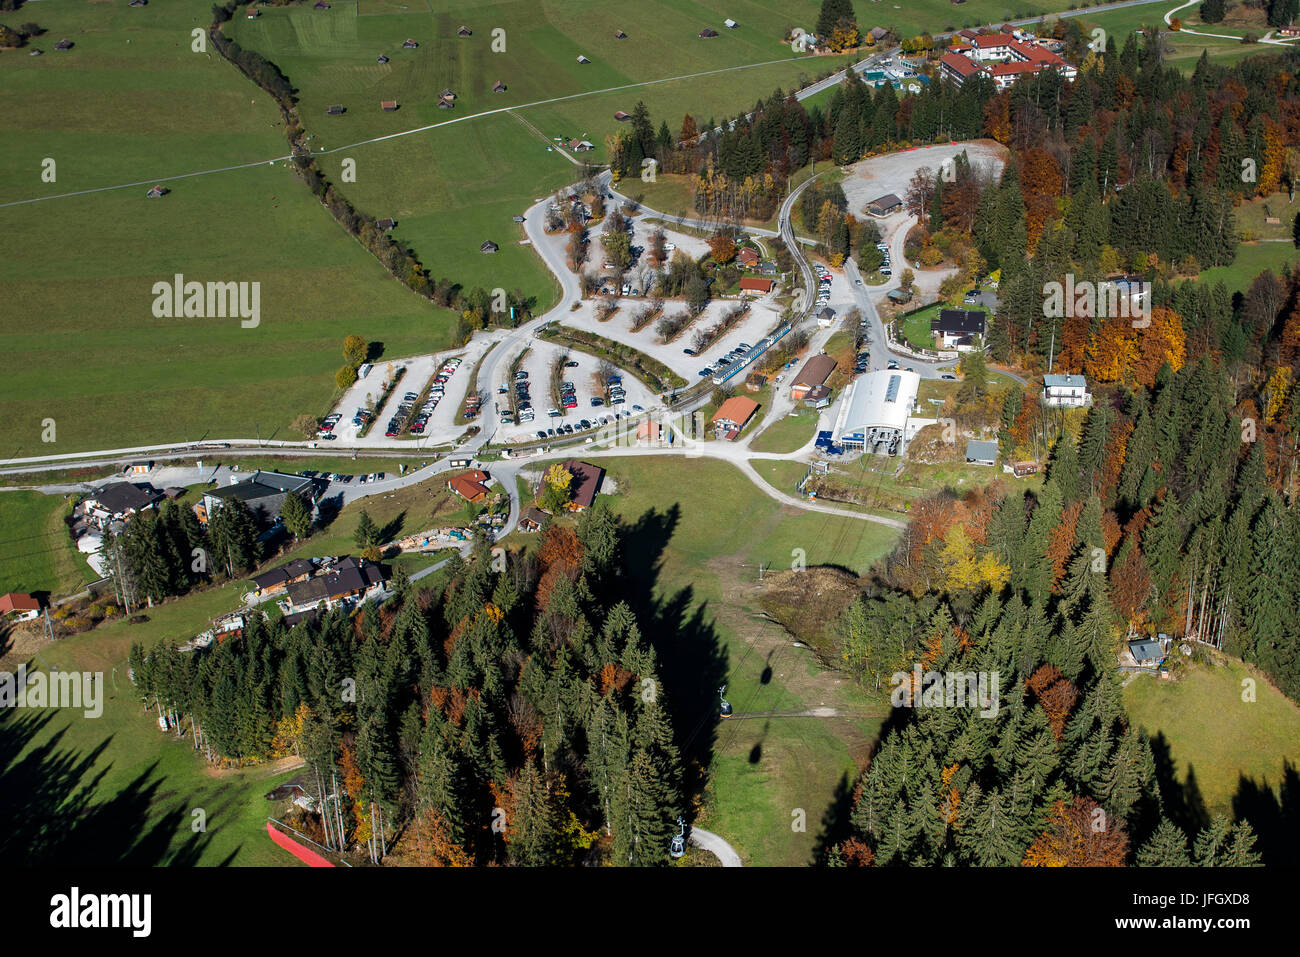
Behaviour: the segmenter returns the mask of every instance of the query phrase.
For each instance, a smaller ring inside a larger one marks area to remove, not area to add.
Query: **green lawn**
[[[1245,292],[1255,277],[1266,268],[1280,276],[1283,265],[1290,263],[1293,269],[1295,263],[1300,260],[1300,251],[1290,242],[1261,242],[1238,245],[1235,259],[1232,265],[1205,269],[1200,273],[1199,281],[1211,284],[1223,281],[1230,292]]]
[[[772,423],[751,442],[750,448],[757,452],[783,453],[796,451],[813,437],[818,418],[817,413],[810,409],[799,407],[779,420]]]
[[[11,364],[0,415],[9,427],[6,454],[24,456],[208,438],[287,435],[287,426],[299,412],[324,413],[332,399],[343,337],[354,332],[381,344],[385,357],[426,352],[449,345],[450,315],[415,297],[344,231],[289,171],[279,163],[173,181],[166,198],[146,200],[144,186],[0,208],[0,229],[23,238],[0,263],[0,294],[10,305],[3,332]],[[189,30],[210,21],[210,3],[188,0],[139,8],[49,0],[30,13],[49,32],[36,42],[48,52],[38,59],[17,53],[0,58],[0,204],[270,159],[288,151],[278,113],[267,97],[218,57],[190,52]],[[153,285],[179,273],[192,282],[260,282],[260,325],[244,329],[237,318],[156,318]],[[44,158],[57,160],[55,183],[42,182],[39,172]],[[76,42],[69,52],[53,52],[52,41],[66,35]],[[46,418],[56,421],[55,442],[42,442]]]
[[[1157,26],[1166,33],[1165,39],[1173,51],[1163,57],[1165,63],[1188,74],[1193,70],[1203,51],[1207,52],[1211,60],[1226,66],[1256,54],[1278,54],[1278,48],[1270,45],[1244,44],[1235,39],[1227,39],[1170,31],[1163,21],[1163,14],[1181,5],[1181,0],[1163,0],[1154,3],[1084,15],[1078,19],[1085,32],[1090,34],[1093,29],[1100,28],[1113,35],[1121,49],[1129,35],[1146,27]],[[1211,33],[1240,36],[1246,31],[1224,24],[1203,25],[1193,22],[1198,18],[1197,7],[1190,7],[1177,14],[1187,26]],[[1266,27],[1252,31],[1262,37]]]
[[[22,593],[47,592],[54,596],[74,593],[87,583],[98,579],[77,550],[64,521],[71,508],[62,496],[46,495],[33,491],[15,490],[0,493],[0,594],[13,591]]]
[[[918,348],[935,350],[935,340],[931,333],[931,321],[937,318],[941,309],[950,308],[946,303],[937,303],[898,320],[899,336]],[[989,311],[986,307],[976,305],[961,307],[973,311],[981,311],[987,315]]]
[[[1183,670],[1178,681],[1165,681],[1141,675],[1124,689],[1124,702],[1131,719],[1153,738],[1161,734],[1167,744],[1176,781],[1184,786],[1192,778],[1207,810],[1230,812],[1233,797],[1238,794],[1242,776],[1275,792],[1282,781],[1285,764],[1300,765],[1300,709],[1247,666],[1231,660],[1224,666],[1194,665]],[[1256,701],[1243,702],[1243,680],[1254,679]]]
[[[857,719],[771,718],[720,722],[713,742],[714,758],[701,825],[726,837],[751,865],[803,865],[810,862],[822,819],[845,775],[851,784],[885,713],[881,703],[817,663],[807,652],[782,641],[770,655],[750,652],[746,639],[774,627],[758,621],[757,562],[772,570],[790,569],[798,548],[804,550],[808,566],[831,562],[863,573],[892,547],[897,532],[887,527],[783,507],[764,496],[732,466],[717,461],[663,457],[600,460],[619,488],[610,504],[635,530],[626,550],[632,570],[631,591],[652,575],[653,593],[686,623],[675,640],[718,641],[728,696],[738,714],[829,706],[867,713]],[[806,812],[807,831],[793,830],[795,808]]]

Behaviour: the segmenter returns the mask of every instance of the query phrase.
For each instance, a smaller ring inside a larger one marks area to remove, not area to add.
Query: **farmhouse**
[[[255,587],[254,595],[258,597],[271,596],[285,592],[290,584],[308,580],[315,571],[315,564],[307,559],[295,559],[283,565],[249,578]]]
[[[216,512],[228,502],[241,501],[249,509],[258,525],[265,531],[277,526],[282,505],[288,495],[295,494],[302,498],[309,507],[314,506],[315,488],[311,479],[300,476],[257,470],[241,481],[233,475],[230,485],[206,492],[200,505],[196,506],[196,512],[201,522],[206,524]]]
[[[574,459],[563,462],[563,468],[573,476],[570,486],[571,499],[568,507],[574,511],[581,511],[592,506],[599,491],[605,472],[603,468]]]
[[[447,482],[447,488],[466,500],[472,503],[484,500],[490,492],[486,484],[491,480],[487,473],[480,470],[473,469],[454,476]]]
[[[712,418],[712,423],[717,433],[728,440],[734,440],[760,407],[756,401],[743,396],[733,396],[724,401]]]
[[[902,207],[902,200],[895,194],[890,193],[880,197],[868,204],[867,211],[870,215],[880,217],[887,216]]]
[[[758,252],[752,248],[748,247],[744,247],[739,250],[736,255],[736,261],[742,266],[746,268],[751,268],[757,265],[760,258]]]
[[[384,101],[381,101],[381,109],[387,112],[396,111],[398,108],[398,103],[394,100],[388,100]]]
[[[862,449],[869,452],[895,454],[920,424],[910,420],[921,378],[917,373],[900,370],[878,370],[859,377],[847,387],[833,431],[834,443]]]
[[[750,292],[758,294],[766,294],[771,292],[775,284],[774,280],[766,278],[746,276],[740,279],[739,284],[739,288],[742,293],[746,292]]]
[[[163,493],[148,483],[137,483],[119,482],[103,486],[89,495],[84,504],[87,521],[101,529],[116,521],[127,521],[134,515],[152,507],[163,498]]]
[[[1043,403],[1051,407],[1076,408],[1085,407],[1091,404],[1092,396],[1087,390],[1087,384],[1084,376],[1071,374],[1061,375],[1048,374],[1044,376]]]
[[[315,577],[289,584],[286,589],[287,601],[280,606],[288,613],[300,614],[323,606],[327,608],[337,607],[348,608],[351,604],[363,601],[380,591],[387,576],[381,566],[363,559],[345,557]]]
[[[14,621],[25,621],[37,618],[40,613],[40,602],[29,594],[19,593],[8,593],[0,596],[0,616]]]
[[[550,512],[534,506],[529,506],[522,511],[519,522],[520,531],[531,533],[539,531],[551,516]]]
[[[837,366],[835,359],[829,355],[822,353],[808,359],[792,382],[790,389],[790,396],[792,400],[797,401],[803,399],[815,388],[823,385]]]
[[[993,441],[970,440],[967,444],[965,454],[965,461],[969,464],[976,464],[988,466],[993,466],[996,462],[998,451],[997,443]]]
[[[985,335],[986,321],[986,313],[976,310],[969,311],[963,310],[945,309],[940,311],[939,317],[931,321],[931,333],[937,335],[938,345],[942,348],[957,348],[966,352],[973,347],[973,337]]]
[[[480,247],[480,251],[483,253],[494,253],[498,252],[499,248],[498,244],[490,240],[485,240]]]

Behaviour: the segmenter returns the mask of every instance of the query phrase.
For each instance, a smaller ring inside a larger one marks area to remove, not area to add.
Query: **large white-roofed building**
[[[916,373],[902,370],[878,370],[859,377],[846,389],[833,431],[833,439],[836,443],[870,452],[896,454],[913,433],[933,420],[916,418],[913,414],[921,377]]]

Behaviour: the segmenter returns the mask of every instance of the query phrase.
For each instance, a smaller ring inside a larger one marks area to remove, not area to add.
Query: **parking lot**
[[[637,379],[618,370],[612,372],[613,382],[600,374],[598,359],[585,353],[569,352],[561,383],[562,396],[558,402],[552,397],[551,376],[553,363],[564,351],[561,346],[534,339],[512,382],[497,382],[484,408],[484,419],[495,412],[506,441],[526,441],[553,436],[561,430],[566,434],[573,434],[600,427],[603,419],[631,415],[653,407],[658,401]],[[512,398],[518,410],[518,420],[499,421],[510,411]]]
[[[684,350],[689,349],[696,330],[706,329],[720,321],[723,315],[740,303],[739,299],[718,300],[710,303],[702,314],[671,343],[661,343],[655,329],[658,318],[636,333],[631,330],[634,314],[644,308],[644,300],[620,299],[620,310],[608,321],[600,322],[595,317],[596,303],[585,299],[579,309],[565,315],[563,323],[631,346],[661,362],[690,383],[702,378],[698,373],[743,343],[755,344],[774,328],[780,316],[780,309],[770,297],[752,301],[749,313],[701,355],[689,355]],[[685,311],[686,306],[682,302],[667,301],[660,317]]]

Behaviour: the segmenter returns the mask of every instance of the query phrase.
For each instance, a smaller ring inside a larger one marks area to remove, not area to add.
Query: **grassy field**
[[[885,707],[845,679],[823,668],[806,650],[793,648],[786,633],[759,618],[757,563],[765,563],[769,570],[789,569],[802,548],[809,566],[830,562],[863,573],[892,547],[896,532],[886,527],[783,507],[765,497],[732,466],[714,461],[662,457],[601,460],[619,489],[610,502],[633,531],[625,550],[632,568],[632,592],[646,583],[680,623],[675,639],[719,645],[729,700],[738,714],[828,706],[852,711],[857,716],[825,719],[772,717],[724,721],[715,730],[710,782],[700,824],[730,840],[750,865],[804,865],[811,861],[823,816],[846,780],[850,787],[884,717]],[[670,663],[674,653],[670,639],[662,639],[660,653]],[[793,830],[800,809],[807,814],[807,831]]]
[[[1300,262],[1300,253],[1290,241],[1284,242],[1264,242],[1239,244],[1234,261],[1231,265],[1206,269],[1200,273],[1199,281],[1211,284],[1223,281],[1230,292],[1245,292],[1255,277],[1266,268],[1279,275],[1284,264]]]
[[[1141,675],[1124,689],[1124,702],[1131,719],[1157,741],[1157,751],[1167,747],[1175,782],[1193,792],[1208,812],[1229,812],[1246,784],[1276,793],[1281,785],[1288,761],[1293,769],[1300,761],[1300,708],[1267,683],[1255,670],[1233,660],[1222,666],[1194,665],[1182,670],[1177,681],[1168,682]],[[1256,701],[1243,702],[1243,680],[1254,679]],[[1256,819],[1257,828],[1266,822]]]
[[[62,496],[46,495],[31,491],[16,490],[0,493],[0,594],[13,591],[23,593],[48,592],[55,596],[77,592],[85,584],[98,578],[77,551],[64,521],[70,509]]]
[[[815,411],[803,408],[798,408],[779,420],[772,423],[751,442],[750,448],[757,452],[783,453],[796,451],[812,438],[818,419]]]
[[[87,856],[105,863],[235,865],[279,865],[295,863],[264,836],[264,821],[274,806],[261,796],[292,775],[267,767],[219,772],[209,768],[188,742],[158,731],[156,716],[145,712],[126,677],[126,658],[131,642],[138,640],[149,646],[164,638],[184,640],[207,628],[210,618],[235,608],[239,586],[231,584],[148,609],[149,622],[133,625],[123,621],[46,646],[37,665],[104,674],[103,715],[93,720],[74,710],[26,711],[6,708],[0,719],[0,747],[10,759],[0,774],[4,797],[1,801],[12,818],[25,822],[41,821],[54,849],[41,854],[41,864],[85,862]],[[206,812],[206,832],[196,834],[190,829],[195,808]],[[25,824],[11,831],[9,840],[25,840],[33,829]],[[68,857],[60,857],[60,841],[67,841]],[[6,855],[28,850],[12,846]]]
[[[1084,15],[1078,19],[1086,34],[1099,27],[1113,35],[1121,48],[1129,35],[1150,26],[1157,26],[1166,33],[1165,40],[1171,50],[1164,57],[1164,62],[1186,73],[1193,71],[1203,51],[1216,63],[1228,65],[1257,54],[1277,54],[1276,46],[1243,43],[1238,39],[1227,39],[1170,31],[1161,18],[1166,12],[1180,5],[1176,0],[1171,0]],[[1197,7],[1190,7],[1177,14],[1187,26],[1213,33],[1240,36],[1248,31],[1225,24],[1199,25]],[[1252,30],[1261,37],[1267,28]]]
[[[38,59],[16,52],[0,57],[0,204],[134,182],[142,186],[0,208],[0,229],[21,237],[0,265],[0,295],[11,304],[2,333],[11,364],[0,412],[8,427],[3,455],[21,456],[212,437],[285,435],[295,414],[327,410],[344,336],[360,333],[390,356],[433,351],[449,345],[450,316],[412,295],[343,230],[280,163],[173,181],[170,196],[148,201],[143,193],[156,178],[269,159],[287,152],[278,112],[264,95],[219,58],[189,51],[189,30],[210,21],[210,3],[191,0],[142,8],[48,0],[30,14],[49,32],[35,43],[48,51]],[[156,318],[152,284],[180,273],[188,280],[260,283],[260,325],[248,329],[232,318]],[[41,181],[42,160],[56,160],[56,182]],[[71,51],[53,52],[53,40],[66,36],[76,41]],[[55,442],[41,441],[46,418],[56,420]]]

